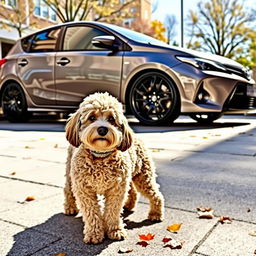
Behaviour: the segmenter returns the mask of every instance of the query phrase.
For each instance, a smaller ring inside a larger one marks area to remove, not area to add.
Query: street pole
[[[181,0],[181,47],[184,47],[184,18],[183,13],[184,15],[183,4],[183,0]]]

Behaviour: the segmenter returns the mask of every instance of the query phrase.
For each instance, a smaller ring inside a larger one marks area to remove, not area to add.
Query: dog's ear
[[[130,148],[133,142],[133,132],[131,128],[129,126],[127,120],[125,120],[122,125],[122,132],[123,136],[122,141],[119,147],[118,148],[119,150],[124,151],[125,151]]]
[[[66,133],[66,137],[70,144],[76,147],[80,147],[78,146],[82,143],[81,142],[79,138],[79,134],[80,120],[80,114],[78,111],[73,114],[72,115],[67,121],[67,123],[65,129]]]

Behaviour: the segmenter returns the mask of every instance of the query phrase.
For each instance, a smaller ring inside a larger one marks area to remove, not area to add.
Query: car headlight
[[[225,72],[227,71],[225,67],[219,63],[206,59],[199,58],[195,57],[188,57],[176,56],[177,59],[183,62],[193,65],[193,66],[202,70],[206,70],[217,71]]]

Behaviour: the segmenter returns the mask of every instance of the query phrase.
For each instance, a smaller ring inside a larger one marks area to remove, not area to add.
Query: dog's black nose
[[[100,136],[105,136],[108,132],[108,128],[103,126],[99,126],[101,127],[98,127],[97,131]]]

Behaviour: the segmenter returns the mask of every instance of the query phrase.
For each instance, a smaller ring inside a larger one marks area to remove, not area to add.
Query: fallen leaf
[[[158,149],[152,149],[152,152],[160,152],[160,150]]]
[[[58,148],[58,144],[56,144],[55,143],[54,148]]]
[[[197,213],[200,219],[201,218],[210,219],[214,218],[213,212],[215,211],[210,207],[199,206],[201,207],[197,207]]]
[[[250,232],[249,235],[251,236],[255,236],[256,238],[256,231],[252,232]]]
[[[38,139],[42,141],[46,139],[44,138],[40,138],[41,139]]]
[[[164,237],[166,238],[163,238],[162,242],[165,243],[167,243],[171,240],[173,239],[169,237]]]
[[[180,224],[174,224],[167,227],[167,230],[171,232],[176,233],[180,230],[182,223],[178,223]]]
[[[58,253],[56,254],[50,256],[68,256],[64,253]]]
[[[139,239],[144,241],[148,241],[153,240],[155,235],[153,235],[150,233],[149,233],[146,235],[142,234],[144,235],[139,235]]]
[[[32,147],[30,146],[25,146],[25,149],[32,149]]]
[[[147,247],[149,244],[145,241],[144,241],[137,242],[137,245],[141,245],[143,247]]]
[[[123,248],[125,247],[120,247],[118,253],[120,254],[129,253],[133,251],[133,249]]]
[[[205,137],[201,137],[204,139],[208,139],[208,137],[204,136]]]
[[[219,222],[222,224],[226,224],[224,223],[228,224],[231,224],[232,223],[232,219],[231,218],[226,216],[222,216],[221,218],[220,216]]]
[[[10,175],[16,175],[16,172],[11,172]]]
[[[29,196],[24,200],[28,202],[35,200],[36,199],[32,196]]]
[[[256,254],[256,250],[255,248],[254,254]]]
[[[184,243],[185,242],[181,242],[174,240],[176,239],[172,239],[167,243],[166,243],[164,247],[169,247],[171,249],[181,249]]]

